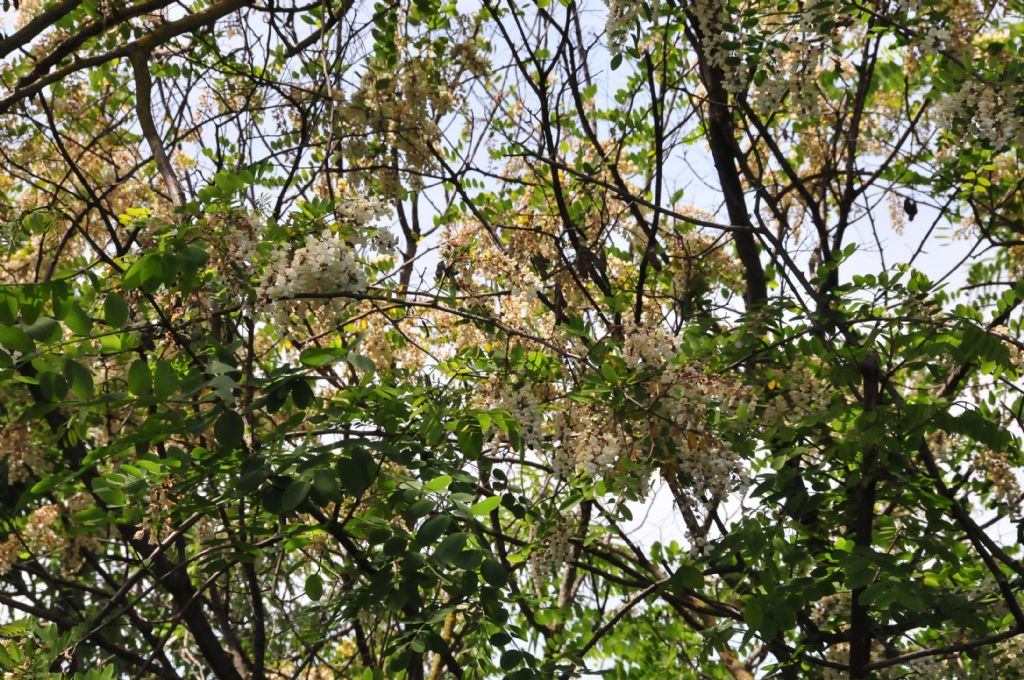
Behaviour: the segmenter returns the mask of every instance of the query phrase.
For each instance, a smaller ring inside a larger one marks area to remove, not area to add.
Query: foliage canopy
[[[0,35],[0,247],[0,665],[7,677],[286,678],[598,677],[631,678],[1024,678],[1021,493],[1024,263],[1024,27],[1021,0],[735,0],[483,3],[211,0],[23,0]],[[655,541],[650,527],[684,527]]]

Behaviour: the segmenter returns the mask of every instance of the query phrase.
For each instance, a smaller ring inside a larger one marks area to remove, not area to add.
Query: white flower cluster
[[[84,563],[83,552],[90,550],[94,551],[100,546],[100,539],[96,534],[75,532],[65,540],[61,557],[60,571],[63,576],[70,577],[79,571]],[[94,497],[85,491],[74,494],[64,502],[64,510],[65,516],[71,518],[77,513],[94,506]]]
[[[776,380],[770,381],[768,387],[773,396],[767,400],[762,416],[763,422],[767,425],[790,425],[806,415],[819,411],[828,404],[830,397],[828,385],[816,379],[812,372],[806,367],[796,367]]]
[[[286,325],[293,314],[301,316],[330,305],[330,301],[293,299],[299,296],[312,294],[355,293],[365,291],[368,285],[367,276],[351,245],[335,234],[326,231],[318,236],[308,235],[302,246],[292,251],[288,244],[282,244],[273,253],[271,263],[257,290],[259,297],[269,302],[269,307],[279,324]]]
[[[153,487],[150,492],[148,509],[139,528],[132,538],[138,541],[148,538],[149,545],[159,545],[162,527],[170,527],[172,520],[170,513],[174,506],[169,493],[172,483],[168,477],[161,485]]]
[[[543,446],[546,429],[544,414],[537,396],[527,384],[516,387],[498,379],[492,379],[476,394],[475,403],[482,408],[498,408],[506,410],[517,424],[520,438],[527,449],[537,450]]]
[[[691,479],[690,490],[694,502],[703,500],[705,495],[716,501],[723,500],[732,488],[746,483],[746,479],[740,466],[738,456],[727,441],[708,435],[702,437],[689,432],[687,435],[677,442],[678,452],[677,467]]]
[[[639,483],[641,494],[656,467],[680,482],[678,487],[688,498],[677,500],[698,505],[705,501],[719,499],[745,481],[739,457],[725,438],[710,425],[713,410],[733,415],[751,399],[749,391],[737,382],[721,375],[708,374],[702,364],[679,365],[679,347],[673,336],[663,327],[638,325],[626,322],[623,331],[623,360],[631,369],[654,373],[644,385],[650,402],[642,406],[646,416],[633,420],[627,433],[614,414],[594,404],[572,404],[555,416],[558,445],[552,453],[552,467],[563,477],[576,469],[592,476],[611,473],[625,460],[648,464],[647,475],[635,475],[631,479]]]
[[[390,256],[395,254],[398,244],[398,239],[391,231],[384,227],[379,227],[371,236],[369,245],[382,254]]]
[[[485,54],[479,41],[476,37],[470,37],[453,45],[450,54],[453,63],[459,63],[471,74],[478,77],[483,77],[490,73],[492,69],[491,63]],[[467,15],[463,15],[459,18],[464,20],[466,27],[472,24]]]
[[[755,85],[752,98],[753,108],[760,113],[771,114],[778,110],[783,102],[790,87],[790,81],[785,70],[779,70],[774,72],[759,85]]]
[[[211,541],[216,537],[219,527],[218,523],[208,516],[203,516],[193,527],[193,539],[197,545],[202,545]]]
[[[1024,86],[1018,83],[997,84],[966,80],[956,94],[941,97],[934,107],[935,116],[941,126],[957,133],[954,137],[964,143],[970,143],[971,138],[982,140],[997,148],[1012,144],[1024,144],[1024,126],[1017,110],[1024,99]]]
[[[576,470],[576,460],[570,449],[562,445],[558,445],[552,451],[549,457],[549,464],[556,476],[565,479],[574,475]]]
[[[898,0],[897,7],[898,12],[905,14],[916,13],[920,7],[920,0]]]
[[[821,45],[806,42],[794,42],[789,50],[780,55],[776,54],[771,75],[755,88],[753,94],[753,105],[756,110],[767,115],[773,113],[779,109],[788,93],[791,97],[792,109],[800,118],[808,119],[820,116],[820,96],[816,86],[821,67],[820,62],[822,51]]]
[[[18,426],[10,425],[0,433],[0,460],[7,463],[7,481],[11,484],[26,481],[47,470],[49,466],[42,454],[42,449],[33,442],[30,429],[26,426]]]
[[[849,625],[851,606],[851,594],[847,592],[839,592],[825,597],[818,602],[811,614],[811,620],[817,625],[825,629],[839,633],[844,632]],[[936,657],[927,657],[910,662],[904,666],[895,666],[881,670],[876,677],[886,679],[927,677],[948,678],[950,669],[944,660]],[[829,661],[845,664],[849,662],[849,643],[840,643],[829,648],[826,657]],[[872,658],[876,660],[887,657],[886,648],[876,640],[872,646]],[[848,673],[833,669],[824,669],[822,677],[834,680],[848,677]]]
[[[361,228],[377,220],[391,215],[391,210],[384,198],[363,196],[356,194],[349,194],[336,204],[334,210],[334,216],[339,223],[354,227]]]
[[[625,39],[637,19],[641,17],[643,6],[640,2],[628,0],[607,0],[608,12],[606,19],[607,47],[612,55],[621,54],[624,48]],[[657,12],[657,2],[652,8],[652,12]]]
[[[936,430],[926,436],[926,442],[933,456],[940,461],[946,461],[950,459],[955,452],[956,443],[950,435],[943,430]]]
[[[235,208],[212,211],[203,218],[206,229],[204,236],[209,244],[210,264],[218,272],[220,280],[226,283],[232,296],[243,302],[249,301],[251,296],[252,275],[259,258],[259,244],[262,238],[264,226],[263,220],[259,215]]]
[[[669,362],[673,360],[678,352],[678,346],[674,337],[664,328],[659,326],[649,327],[638,326],[631,321],[625,321],[623,329],[623,343],[622,356],[627,365],[634,370],[647,369],[661,369]]]
[[[460,74],[451,72],[449,82],[439,82],[430,71],[432,67],[422,60],[408,57],[395,67],[367,68],[357,91],[352,94],[350,102],[340,107],[339,114],[344,122],[356,129],[366,129],[372,133],[350,137],[345,152],[358,165],[366,165],[368,159],[376,158],[385,149],[394,149],[403,154],[405,168],[409,173],[411,187],[416,190],[422,188],[422,177],[436,167],[435,148],[441,137],[441,129],[436,121],[454,110],[458,103],[454,90],[458,89]],[[398,196],[401,190],[398,173],[389,167],[378,172],[376,177],[382,190],[389,195]]]
[[[617,469],[624,460],[649,464],[646,474],[631,477],[640,484],[638,490],[642,495],[656,467],[680,482],[678,488],[688,496],[678,501],[698,504],[708,500],[720,499],[744,480],[738,456],[726,439],[709,424],[712,410],[734,413],[750,400],[749,392],[737,382],[719,375],[709,375],[699,363],[682,366],[677,360],[680,346],[663,326],[626,323],[623,329],[623,362],[633,370],[653,373],[645,385],[651,401],[643,407],[647,417],[634,420],[627,432],[612,413],[594,404],[572,404],[555,415],[556,445],[552,453],[552,466],[558,475],[567,476],[577,470],[592,476],[605,475]]]
[[[743,287],[742,266],[734,255],[730,253],[729,242],[718,235],[712,235],[696,229],[677,230],[667,242],[672,274],[672,296],[684,302],[701,289],[698,283],[705,285],[709,292],[718,292],[720,286],[740,293]],[[711,222],[717,218],[711,213],[691,204],[674,205],[674,210],[681,215]],[[646,248],[646,235],[638,232],[633,237],[633,246],[636,252],[643,252]]]
[[[388,336],[387,331],[390,326],[389,320],[384,314],[370,316],[357,324],[361,338],[358,345],[358,352],[372,360],[379,371],[387,371],[394,367],[396,358],[395,348],[393,342]]]
[[[528,387],[512,388],[506,385],[501,392],[500,401],[503,408],[507,409],[516,421],[520,437],[527,448],[536,449],[542,447],[544,435],[544,417],[537,398]]]
[[[11,534],[7,539],[0,543],[0,576],[6,575],[18,561],[21,552],[23,548],[21,540],[16,535]]]
[[[345,301],[322,299],[300,299],[305,295],[323,295],[327,297],[332,293],[357,293],[365,291],[369,284],[364,266],[357,257],[356,246],[367,242],[370,247],[385,255],[393,254],[398,240],[385,226],[372,227],[373,222],[390,214],[390,209],[383,198],[369,198],[349,193],[335,205],[333,215],[341,233],[357,235],[348,237],[327,227],[318,234],[308,234],[300,246],[294,247],[289,243],[281,243],[271,254],[269,264],[257,287],[258,297],[268,303],[272,314],[279,323],[287,324],[293,314],[300,316],[328,308],[344,306]]]
[[[95,503],[93,496],[89,493],[84,491],[80,491],[64,501],[65,509],[68,516],[73,516],[77,513],[93,507]]]
[[[259,215],[237,210],[225,215],[213,215],[210,219],[214,226],[219,227],[221,234],[221,238],[226,248],[230,250],[231,261],[244,267],[255,263],[258,255],[258,245],[261,239],[264,225]]]
[[[698,559],[709,555],[713,545],[709,542],[706,534],[693,534],[689,531],[686,532],[690,537],[690,547],[687,553],[690,559]]]
[[[918,33],[919,47],[923,54],[936,55],[944,49],[952,39],[952,33],[946,28],[933,25]]]
[[[572,523],[559,521],[556,525],[551,534],[547,536],[542,547],[530,554],[530,568],[535,586],[539,592],[544,584],[556,578],[560,573],[565,564],[571,560],[572,550],[570,527]]]
[[[836,623],[848,623],[850,617],[851,597],[850,592],[838,592],[824,597],[816,603],[810,618],[817,626],[825,626]]]
[[[28,550],[41,556],[59,560],[61,575],[70,576],[77,572],[83,562],[81,555],[82,550],[97,548],[98,538],[94,535],[82,534],[66,537],[62,531],[60,518],[63,509],[55,503],[35,509],[29,516],[22,534],[11,533],[0,545],[0,576],[9,572],[17,562],[22,552]],[[65,501],[63,511],[68,517],[93,505],[94,501],[90,494],[81,492]]]
[[[1008,509],[1012,518],[1016,519],[1020,518],[1020,511],[1021,487],[1013,469],[1007,461],[1004,454],[992,451],[985,451],[980,457],[980,463],[991,486],[991,491],[997,503]]]
[[[54,529],[58,524],[60,513],[59,506],[53,504],[37,508],[30,516],[25,528],[26,541],[34,550],[49,552],[59,549],[63,546],[63,540]]]
[[[270,299],[286,298],[310,293],[357,292],[365,290],[367,286],[366,274],[356,258],[354,250],[347,242],[337,235],[325,230],[319,235],[308,235],[302,246],[292,251],[288,245],[283,245],[275,252],[271,266],[259,289],[261,296]]]
[[[959,677],[959,668],[952,665],[950,659],[931,656],[912,660],[906,664],[903,675],[897,676],[901,678],[934,678],[938,679],[953,678]]]
[[[698,502],[708,496],[712,499],[722,499],[736,484],[744,481],[738,456],[729,443],[708,424],[711,410],[732,414],[751,400],[751,394],[739,383],[722,375],[709,375],[698,362],[681,366],[677,361],[678,347],[662,328],[627,324],[625,330],[624,357],[628,363],[639,359],[652,365],[662,361],[659,374],[651,380],[648,390],[653,399],[650,405],[652,417],[648,419],[648,438],[653,441],[672,441],[675,445],[675,458],[665,462],[671,472],[688,478],[687,487],[691,501]]]
[[[725,0],[697,0],[690,6],[697,21],[698,27],[703,37],[703,49],[706,60],[711,67],[720,69],[723,75],[723,86],[728,93],[739,93],[745,86],[743,73],[739,66],[730,62],[730,57],[735,56],[728,44],[733,39],[725,30],[724,26],[730,23],[730,18],[726,11]]]
[[[553,450],[551,463],[558,476],[569,477],[577,470],[592,476],[598,476],[612,471],[619,460],[624,457],[633,457],[638,450],[636,442],[624,432],[613,417],[601,410],[573,403],[569,408],[561,411],[554,418],[560,444]]]
[[[508,282],[510,295],[515,298],[521,298],[518,304],[525,306],[538,299],[538,294],[543,290],[544,284],[540,277],[533,272],[517,263],[512,266],[514,267]]]

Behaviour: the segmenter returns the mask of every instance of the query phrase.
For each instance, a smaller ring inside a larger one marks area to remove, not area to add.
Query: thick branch
[[[160,173],[170,192],[172,201],[177,208],[186,204],[183,190],[164,147],[152,114],[152,80],[148,65],[149,54],[141,51],[130,54],[136,86],[136,108],[141,128],[149,146]]]
[[[9,95],[0,101],[0,114],[6,113],[18,102],[34,95],[52,83],[58,82],[71,75],[130,55],[136,52],[146,52],[176,37],[213,23],[225,16],[250,4],[251,0],[222,0],[203,11],[163,25],[140,38],[132,42],[91,57],[73,60],[64,66],[29,83],[21,84]]]

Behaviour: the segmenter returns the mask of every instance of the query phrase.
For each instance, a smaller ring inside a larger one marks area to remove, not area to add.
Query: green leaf
[[[427,491],[436,492],[446,489],[454,479],[448,475],[441,475],[431,480],[424,485],[424,487]]]
[[[156,365],[153,378],[153,386],[155,395],[159,398],[165,399],[174,394],[178,389],[180,382],[173,366],[168,362],[163,360],[159,360]]]
[[[306,380],[300,379],[290,381],[290,392],[293,402],[297,408],[304,409],[309,407],[313,402],[315,398],[315,394]]]
[[[41,342],[56,342],[60,340],[63,334],[61,326],[55,319],[44,316],[39,316],[33,323],[24,325],[23,328],[28,335],[35,340]]]
[[[315,471],[313,475],[313,487],[315,491],[327,500],[336,502],[341,500],[342,496],[340,487],[338,483],[337,477],[332,471],[321,469]]]
[[[144,288],[151,291],[156,289],[162,281],[165,271],[163,259],[159,253],[148,253],[131,265],[124,275],[123,281],[125,286],[132,288]]]
[[[45,494],[57,486],[62,480],[61,475],[51,475],[53,474],[45,476],[33,485],[30,489],[30,493],[37,495]]]
[[[281,499],[279,510],[279,514],[285,514],[297,508],[306,498],[311,488],[311,484],[307,481],[303,480],[293,480],[285,489]]]
[[[671,586],[674,588],[684,588],[697,589],[704,586],[704,577],[700,570],[691,565],[681,565],[671,577]]]
[[[79,304],[75,301],[71,306],[64,318],[64,322],[71,331],[76,335],[86,337],[90,336],[92,325],[92,321]]]
[[[243,419],[238,413],[233,410],[226,410],[217,420],[215,424],[214,433],[217,441],[225,450],[243,449],[245,424]]]
[[[73,514],[71,518],[75,524],[90,525],[97,525],[106,524],[107,520],[107,514],[100,508],[96,506],[91,506]]]
[[[146,360],[140,359],[133,362],[129,368],[127,378],[129,392],[137,396],[147,396],[151,390],[152,386],[152,378],[149,366]]]
[[[459,446],[463,453],[472,460],[476,460],[480,458],[483,449],[484,439],[483,432],[476,418],[464,421],[456,433]]]
[[[37,373],[36,377],[39,389],[46,401],[53,401],[62,399],[67,391],[68,385],[63,376],[55,371],[47,370],[42,370]]]
[[[27,229],[34,234],[38,234],[42,233],[52,225],[54,218],[52,214],[40,209],[34,209],[23,217],[23,222]]]
[[[94,388],[94,382],[91,372],[86,368],[77,362],[70,358],[65,359],[64,373],[73,394],[81,400],[88,400],[93,396]]]
[[[451,523],[452,519],[450,515],[437,515],[425,521],[420,527],[416,534],[415,541],[418,546],[423,547],[431,544],[441,536]]]
[[[130,316],[130,309],[124,298],[115,293],[109,293],[104,300],[104,321],[110,326],[114,328],[122,328],[127,322]]]
[[[96,496],[108,506],[113,507],[121,507],[127,504],[127,497],[121,489],[108,486],[104,480],[98,477],[94,484],[93,490]]]
[[[33,618],[28,617],[0,624],[0,638],[18,638],[27,636],[36,629],[36,624]]]
[[[476,503],[470,507],[470,512],[474,515],[486,515],[496,508],[500,505],[501,499],[499,496],[491,496]]]
[[[15,323],[19,314],[19,297],[16,292],[9,288],[0,287],[0,323],[11,325]]]
[[[311,347],[302,351],[300,355],[300,361],[303,365],[314,368],[323,366],[343,359],[346,353],[345,351],[339,348],[327,347]]]
[[[402,516],[409,522],[413,522],[418,519],[427,515],[435,509],[436,503],[432,500],[428,498],[424,498],[415,502],[403,511]]]
[[[324,591],[324,584],[321,576],[317,573],[312,573],[305,580],[305,591],[308,597],[314,601],[318,601],[323,597]]]
[[[377,471],[377,464],[373,457],[366,451],[362,449],[355,449],[350,453],[351,457],[340,459],[337,464],[341,486],[353,496],[359,496],[374,483]]]
[[[467,542],[467,534],[460,532],[450,534],[444,538],[435,550],[433,556],[436,560],[442,563],[449,564],[453,562],[457,556],[461,553]]]
[[[524,657],[523,652],[515,649],[510,649],[502,652],[500,659],[500,665],[503,670],[510,671],[517,667],[520,664]]]
[[[955,416],[945,412],[936,413],[935,420],[946,431],[962,434],[979,442],[996,451],[1005,451],[1012,441],[1012,435],[992,419],[985,416],[981,411],[969,409]]]
[[[376,371],[376,367],[373,361],[369,358],[363,355],[354,352],[350,352],[347,357],[347,361],[354,367],[367,376],[371,376]]]
[[[507,583],[507,573],[501,563],[493,558],[488,557],[484,559],[480,567],[480,571],[483,578],[489,585],[498,588],[504,587]]]
[[[757,631],[761,630],[765,620],[765,613],[762,599],[758,598],[754,598],[749,600],[743,608],[743,616],[744,620],[753,630]]]
[[[262,465],[253,469],[243,470],[234,487],[241,493],[250,493],[258,489],[266,480],[268,476],[268,469]]]
[[[5,325],[0,325],[0,344],[10,349],[24,354],[28,354],[34,351],[35,345],[31,337],[23,330],[19,328]]]

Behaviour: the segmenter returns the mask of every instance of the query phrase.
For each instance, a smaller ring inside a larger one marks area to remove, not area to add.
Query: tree
[[[0,298],[0,665],[10,677],[296,678],[589,677],[796,678],[1016,677],[1022,675],[1021,416],[1024,199],[1019,155],[1024,136],[1024,26],[1021,2],[700,1],[639,3],[511,2],[292,2],[22,2],[0,42],[3,276]],[[638,540],[630,531],[668,518],[640,515],[653,509],[677,517],[686,531],[662,541]]]

